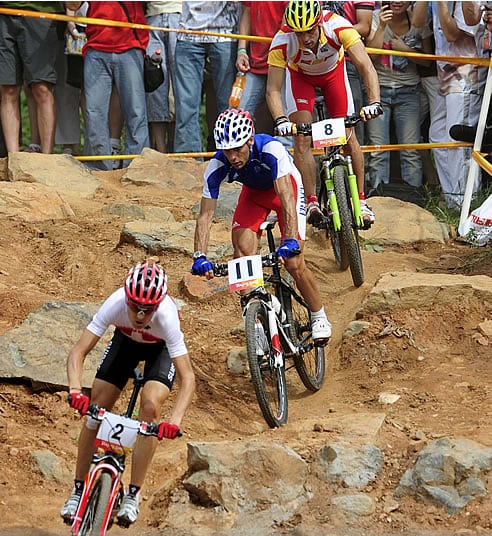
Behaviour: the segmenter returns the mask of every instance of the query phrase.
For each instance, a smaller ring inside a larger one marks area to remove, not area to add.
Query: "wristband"
[[[277,117],[274,121],[274,125],[277,126],[282,123],[284,122],[288,122],[290,120],[284,115]]]
[[[246,54],[247,55],[248,55],[247,50],[246,48],[241,48],[237,49],[237,55],[241,54],[242,53]]]

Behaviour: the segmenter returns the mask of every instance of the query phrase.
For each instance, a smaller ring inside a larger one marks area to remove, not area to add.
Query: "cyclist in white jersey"
[[[71,407],[85,413],[90,402],[110,410],[113,406],[139,362],[144,361],[144,384],[140,398],[139,421],[154,422],[159,420],[162,405],[168,397],[176,375],[180,377],[180,388],[171,411],[168,422],[160,423],[159,438],[175,439],[184,415],[192,400],[195,388],[195,377],[180,326],[179,314],[175,303],[167,293],[167,277],[160,265],[145,263],[135,265],[130,271],[123,286],[109,296],[97,312],[68,355],[67,368]],[[128,492],[124,497],[117,517],[128,524],[136,521],[138,513],[139,493],[156,446],[156,438],[139,436],[133,450],[131,478]],[[59,514],[70,523],[76,512],[83,487],[84,478],[89,470],[99,423],[88,417],[82,428],[78,444],[78,452],[73,492]],[[92,386],[90,399],[82,390],[82,376],[84,359],[111,325],[115,327],[113,336],[106,349]]]

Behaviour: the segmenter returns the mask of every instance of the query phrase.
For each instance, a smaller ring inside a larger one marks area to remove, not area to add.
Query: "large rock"
[[[47,220],[56,220],[69,218],[75,216],[71,207],[60,194],[51,188],[41,184],[34,184],[22,182],[0,182],[0,214],[7,217],[11,217],[21,221],[32,222],[39,222]]]
[[[98,308],[97,304],[46,302],[41,308],[29,315],[21,325],[10,330],[0,337],[0,378],[30,379],[34,387],[52,386],[63,387],[67,385],[66,363],[68,352],[76,342]],[[103,354],[110,335],[106,334],[87,357],[84,363],[83,382],[83,387],[90,387],[97,367]]]
[[[386,313],[393,311],[413,308],[417,309],[421,308],[426,309],[439,305],[470,302],[482,303],[486,308],[492,308],[492,279],[486,276],[469,276],[438,274],[429,274],[409,272],[393,272],[382,274],[375,286],[368,295],[358,311],[358,317],[364,317],[373,313]]]
[[[404,474],[395,493],[397,497],[409,495],[425,502],[445,507],[449,514],[455,514],[475,497],[482,497],[487,495],[487,478],[492,468],[492,448],[485,447],[471,440],[461,439],[442,438],[429,444],[419,453],[415,462]]]
[[[449,237],[449,231],[448,226],[440,222],[428,211],[412,203],[405,202],[395,198],[387,197],[371,197],[368,203],[372,208],[376,216],[376,222],[369,230],[361,232],[361,236],[364,240],[382,244],[407,244],[427,241],[444,243]]]
[[[8,155],[8,170],[7,177],[9,181],[18,181],[42,184],[51,188],[57,192],[65,199],[72,204],[77,202],[80,198],[91,199],[100,185],[99,180],[82,164],[69,155],[62,155],[15,152]]]
[[[306,501],[305,485],[308,473],[308,465],[297,453],[287,446],[277,443],[236,442],[210,443],[189,442],[188,447],[188,476],[184,482],[185,487],[196,502],[209,506],[214,505],[223,507],[227,511],[234,512],[270,509],[291,510]]]
[[[201,188],[202,184],[203,170],[203,164],[190,159],[186,169],[173,158],[149,148],[145,148],[139,157],[134,158],[125,172],[121,180],[123,184],[133,184],[139,186],[151,185],[166,188],[179,188],[182,190],[188,190],[196,188]]]

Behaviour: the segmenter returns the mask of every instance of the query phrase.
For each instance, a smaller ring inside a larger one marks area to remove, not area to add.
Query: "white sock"
[[[319,318],[323,318],[327,315],[325,315],[324,307],[322,307],[319,311],[315,312],[311,311],[310,314],[311,318],[314,319]]]

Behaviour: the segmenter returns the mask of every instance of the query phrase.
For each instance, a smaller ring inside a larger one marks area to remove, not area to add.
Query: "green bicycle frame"
[[[337,201],[334,189],[333,175],[335,166],[330,169],[328,162],[323,163],[324,169],[325,183],[334,231],[341,231],[341,223]],[[364,227],[357,184],[356,176],[353,171],[352,163],[350,157],[346,157],[346,164],[343,165],[346,168],[354,215],[357,226],[360,228]]]

